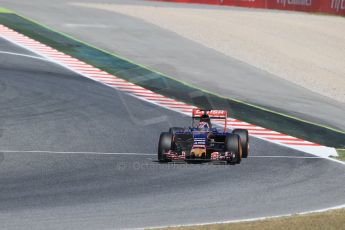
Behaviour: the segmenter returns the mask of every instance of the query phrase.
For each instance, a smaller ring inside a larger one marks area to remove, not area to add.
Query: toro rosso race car
[[[249,140],[248,131],[244,129],[235,129],[231,132],[227,132],[227,111],[221,110],[205,110],[193,109],[192,116],[192,126],[188,128],[174,127],[170,128],[168,132],[162,132],[160,136],[158,147],[158,162],[183,161],[223,161],[232,164],[237,164],[241,162],[242,158],[247,158],[249,151]],[[224,129],[220,130],[213,126],[211,121],[215,120],[219,125],[219,122],[224,122]]]

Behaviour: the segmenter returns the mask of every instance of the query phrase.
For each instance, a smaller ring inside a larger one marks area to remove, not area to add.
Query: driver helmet
[[[196,127],[200,130],[207,130],[209,128],[209,124],[206,122],[199,122],[198,127]]]

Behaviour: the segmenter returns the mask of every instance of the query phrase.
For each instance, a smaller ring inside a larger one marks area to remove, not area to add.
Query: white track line
[[[10,52],[4,51],[0,51],[0,54],[6,54],[11,55],[24,57],[29,58],[35,59],[48,62],[52,62],[52,61],[42,57],[31,55],[24,54],[20,53]],[[55,63],[54,61],[53,63]]]
[[[249,158],[277,158],[292,159],[324,159],[326,158],[315,156],[309,156],[311,157],[305,156],[249,156]]]
[[[103,155],[124,155],[143,156],[154,156],[157,154],[143,153],[122,153],[104,152],[73,152],[69,151],[65,152],[61,151],[47,151],[41,150],[37,151],[31,150],[27,151],[19,150],[0,150],[0,153],[38,153],[57,154],[78,154]]]
[[[156,156],[156,154],[150,153],[124,153],[104,152],[90,152],[76,151],[78,152],[70,151],[54,151],[36,150],[38,151],[32,150],[26,150],[28,151],[22,150],[0,150],[0,153],[37,153],[58,154],[84,154],[89,155],[87,154],[94,155],[122,155],[143,156]],[[308,157],[309,156],[286,156],[282,155],[278,156],[261,155],[259,156],[249,156],[249,158],[276,158],[297,159],[326,159],[321,157],[316,156],[312,156]]]

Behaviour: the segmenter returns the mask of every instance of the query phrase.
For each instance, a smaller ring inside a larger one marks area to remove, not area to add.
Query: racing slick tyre
[[[169,133],[174,134],[177,132],[183,131],[186,129],[179,127],[173,127],[169,128]]]
[[[225,142],[225,151],[230,152],[232,152],[234,155],[233,159],[228,161],[227,162],[227,163],[234,164],[238,164],[241,162],[242,158],[242,150],[240,140],[240,136],[236,134],[232,134],[232,135],[227,136]]]
[[[249,153],[249,139],[248,130],[244,129],[234,129],[232,133],[237,135],[240,136],[240,141],[242,149],[242,156],[243,158],[247,158]]]
[[[166,158],[164,154],[165,153],[171,149],[172,143],[172,134],[168,132],[164,132],[162,133],[161,133],[158,146],[158,161],[161,162],[167,162],[170,160],[166,159]]]

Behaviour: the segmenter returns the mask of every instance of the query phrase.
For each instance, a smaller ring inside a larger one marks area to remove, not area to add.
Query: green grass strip
[[[6,14],[7,13],[13,13],[13,12],[5,8],[1,8],[0,6],[0,13]]]
[[[333,147],[341,148],[345,148],[345,132],[321,125],[306,121],[287,115],[254,105],[222,96],[193,86],[156,71],[117,55],[98,48],[76,39],[68,35],[53,30],[32,20],[14,13],[12,14],[0,14],[0,23],[21,33],[54,48],[92,65],[143,87],[163,95],[203,108],[226,109],[230,113],[232,117],[254,124],[314,142]]]
[[[345,161],[345,149],[336,149],[336,150],[338,154],[337,160],[338,159],[344,161]]]

